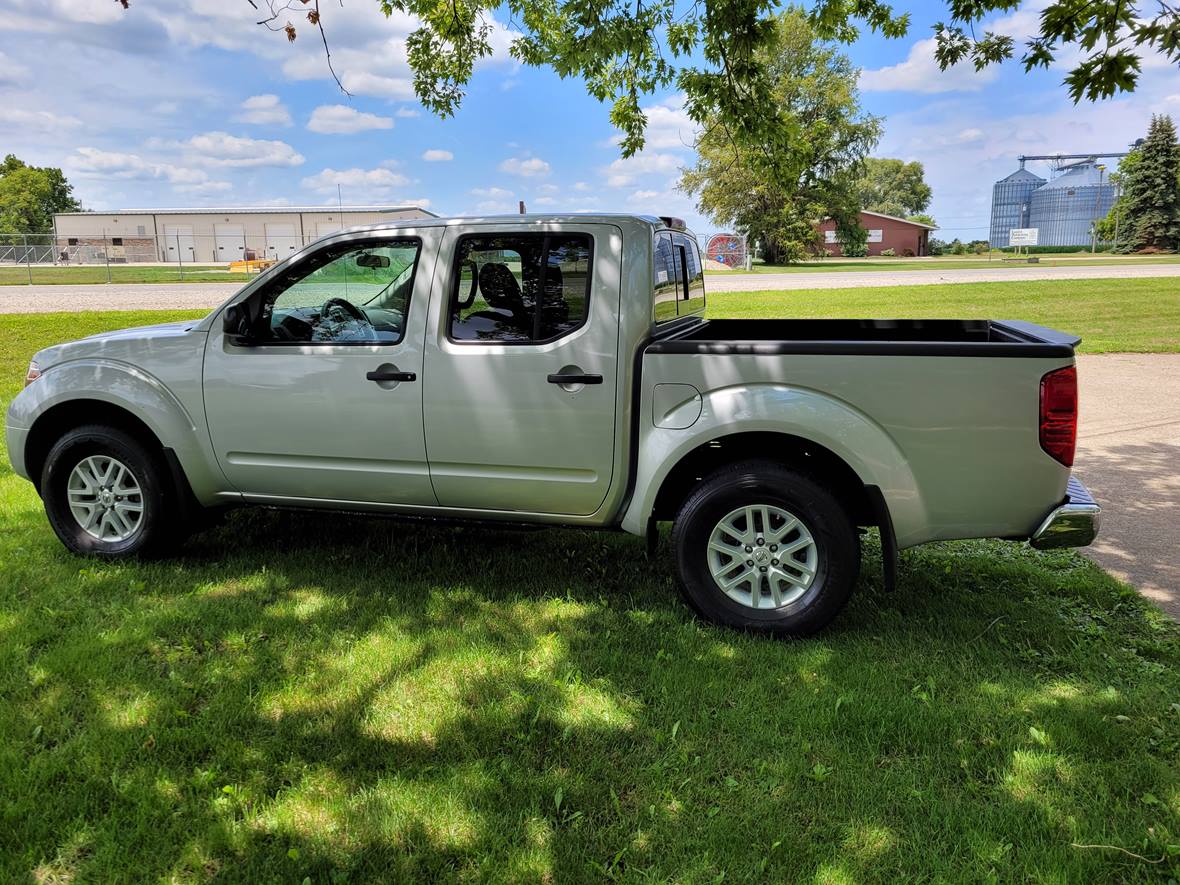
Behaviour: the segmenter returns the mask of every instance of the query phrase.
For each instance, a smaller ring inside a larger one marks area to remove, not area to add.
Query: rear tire
[[[63,544],[75,554],[118,558],[166,553],[180,543],[187,534],[177,497],[163,458],[152,454],[142,443],[122,430],[102,425],[88,425],[68,431],[51,447],[42,472],[41,493],[50,525]]]
[[[816,479],[769,461],[746,461],[723,468],[706,478],[683,504],[673,526],[672,541],[681,589],[690,605],[708,621],[742,629],[795,637],[810,635],[825,627],[845,607],[857,580],[860,563],[859,539],[854,524],[837,496]]]

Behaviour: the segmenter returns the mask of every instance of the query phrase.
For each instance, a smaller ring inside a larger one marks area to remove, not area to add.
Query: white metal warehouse
[[[314,240],[348,227],[390,220],[437,217],[432,213],[416,206],[362,206],[322,207],[238,207],[171,209],[133,209],[110,212],[83,212],[61,213],[54,215],[55,261],[87,263],[99,256],[114,263],[153,262],[209,264],[251,259],[282,259]]]

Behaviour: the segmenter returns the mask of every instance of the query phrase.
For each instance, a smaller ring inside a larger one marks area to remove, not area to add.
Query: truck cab
[[[203,510],[251,505],[619,529],[654,540],[660,522],[673,521],[672,544],[682,590],[700,614],[729,625],[800,636],[823,627],[848,600],[859,568],[859,526],[878,526],[890,569],[898,549],[938,538],[1005,537],[1056,545],[1089,543],[1097,529],[1098,507],[1070,474],[1076,419],[1075,338],[1027,324],[993,321],[736,321],[707,319],[704,267],[696,240],[676,219],[624,214],[416,220],[358,228],[322,239],[261,275],[203,320],[100,335],[40,352],[5,421],[14,468],[37,485],[52,526],[66,546],[78,553],[121,557],[174,546]]]

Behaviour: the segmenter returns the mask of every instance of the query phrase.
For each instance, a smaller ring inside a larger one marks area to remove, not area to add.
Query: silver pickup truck
[[[1097,533],[1099,507],[1071,473],[1076,431],[1075,337],[1025,323],[978,320],[709,320],[699,245],[676,219],[616,214],[407,221],[349,230],[319,241],[264,273],[204,319],[104,334],[38,352],[5,422],[15,472],[35,482],[54,532],[74,553],[124,557],[174,546],[208,511],[246,504],[372,512],[407,516],[620,529],[656,542],[658,522],[671,521],[675,564],[686,599],[703,617],[732,626],[800,636],[820,629],[839,612],[855,586],[860,558],[858,526],[879,527],[887,585],[894,580],[897,550],[932,540],[989,537],[1028,541],[1039,547],[1087,545]]]

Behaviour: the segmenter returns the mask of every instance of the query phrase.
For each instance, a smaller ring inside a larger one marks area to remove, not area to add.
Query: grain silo
[[[1029,207],[1030,198],[1036,189],[1046,184],[1046,180],[1025,169],[1023,159],[1020,168],[994,184],[989,241],[993,247],[1008,247],[1010,229],[1028,227]]]
[[[1116,189],[1105,173],[1105,169],[1093,160],[1086,160],[1064,168],[1064,173],[1037,188],[1030,197],[1027,227],[1039,229],[1038,244],[1044,246],[1079,246],[1090,245],[1095,221],[1104,218],[1116,200]]]

